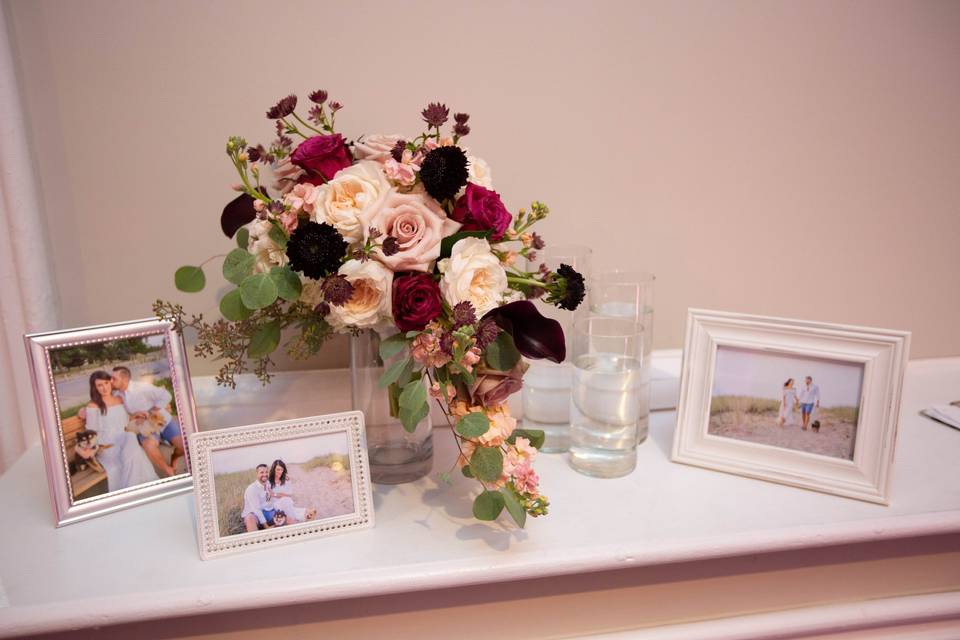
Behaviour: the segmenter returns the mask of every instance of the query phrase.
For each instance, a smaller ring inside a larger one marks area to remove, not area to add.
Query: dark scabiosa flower
[[[297,104],[297,96],[292,94],[291,94],[281,100],[266,112],[267,118],[275,120],[289,116],[294,110]]]
[[[302,220],[289,238],[286,251],[292,269],[302,273],[308,277],[319,280],[335,272],[348,249],[348,244],[333,226],[308,220]]]
[[[392,236],[388,236],[382,241],[381,250],[383,255],[388,257],[396,254],[400,248],[398,239]]]
[[[484,349],[486,346],[495,341],[501,329],[492,318],[484,318],[478,326],[475,336],[479,349]]]
[[[453,323],[455,329],[464,326],[475,324],[477,319],[474,306],[468,301],[463,301],[453,306],[452,313]]]
[[[319,105],[324,103],[328,96],[327,91],[321,89],[311,92],[307,97],[313,102]]]
[[[453,128],[454,134],[460,137],[467,136],[470,132],[470,128],[467,124],[456,123]]]
[[[431,127],[440,127],[446,122],[449,116],[449,110],[445,105],[438,103],[430,103],[421,113],[424,121]]]
[[[562,263],[556,273],[556,277],[548,285],[548,296],[546,301],[563,309],[572,311],[576,309],[585,297],[585,285],[584,276],[568,265]]]
[[[325,279],[321,288],[324,298],[330,305],[337,306],[341,306],[347,302],[352,296],[354,288],[344,275],[334,275]]]
[[[469,114],[463,113],[454,113],[454,119],[457,124],[465,125],[469,119]]]
[[[464,152],[458,146],[443,146],[432,150],[426,156],[421,164],[420,177],[428,193],[439,202],[451,198],[466,184],[468,179],[467,158]]]

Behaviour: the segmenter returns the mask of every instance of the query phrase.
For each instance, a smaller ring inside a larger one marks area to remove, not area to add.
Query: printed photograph
[[[712,392],[708,434],[848,460],[853,459],[856,440],[863,376],[863,364],[811,357],[805,357],[754,350],[720,346],[717,350]]]
[[[349,514],[355,510],[349,452],[349,441],[346,431],[212,451],[211,458],[219,531],[221,537],[253,532]]]
[[[113,339],[97,343],[50,349],[50,359],[61,423],[61,433],[69,468],[72,498],[76,501],[133,487],[161,479],[186,473],[184,442],[173,391],[166,336],[159,334],[145,337]]]

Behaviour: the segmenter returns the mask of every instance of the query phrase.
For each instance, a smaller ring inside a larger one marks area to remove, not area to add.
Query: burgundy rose
[[[524,374],[529,366],[522,358],[511,371],[500,371],[488,368],[484,365],[479,365],[475,371],[476,376],[474,384],[469,389],[472,404],[487,407],[495,406],[505,402],[509,396],[522,388],[522,379]]]
[[[352,158],[340,134],[316,136],[307,139],[294,150],[290,157],[291,163],[301,168],[307,172],[306,181],[316,184],[332,179],[338,171],[352,164]]]
[[[396,325],[401,331],[422,330],[428,323],[441,315],[442,311],[441,296],[439,288],[432,275],[425,273],[414,273],[407,275],[399,275],[394,278],[392,296],[393,315]]]
[[[502,239],[511,222],[512,216],[503,203],[499,195],[494,191],[473,183],[467,183],[464,195],[459,198],[451,215],[453,219],[463,224],[461,230],[493,231],[491,237],[494,241]]]

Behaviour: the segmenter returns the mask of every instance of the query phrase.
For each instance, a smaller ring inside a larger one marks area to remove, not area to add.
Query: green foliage
[[[480,231],[461,231],[444,238],[441,242],[441,246],[439,260],[450,257],[454,244],[460,240],[468,237],[489,238],[492,232],[489,230],[484,230]]]
[[[486,433],[490,425],[489,419],[483,412],[472,412],[460,418],[455,427],[455,431],[462,436],[469,439],[476,438]]]
[[[461,468],[461,472],[463,476],[467,478],[471,478],[471,479],[475,477],[469,465],[469,463]]]
[[[249,242],[249,231],[246,227],[242,227],[236,232],[235,238],[238,248],[246,250],[248,246]]]
[[[226,319],[230,321],[241,321],[250,317],[254,313],[243,304],[241,298],[241,293],[239,289],[234,289],[226,294],[221,300],[219,304],[220,313]]]
[[[238,285],[242,283],[246,278],[252,274],[255,262],[254,256],[250,254],[244,249],[237,248],[230,251],[224,259],[222,270],[225,279],[233,284]]]
[[[477,447],[471,457],[470,462],[471,469],[479,480],[487,482],[493,482],[500,478],[503,468],[503,458],[502,453],[499,448],[489,447]]]
[[[545,440],[544,430],[515,429],[507,440],[508,444],[515,444],[516,438],[521,437],[525,438],[530,441],[531,446],[539,450],[542,447]]]
[[[412,369],[414,363],[411,357],[408,355],[393,363],[381,376],[378,382],[379,388],[385,388],[401,379],[406,371],[407,377]]]
[[[272,226],[267,236],[279,246],[279,248],[285,251],[288,243],[288,236],[279,226]]]
[[[429,413],[429,405],[425,402],[415,409],[408,409],[401,407],[399,413],[399,418],[403,427],[406,431],[411,433],[415,431],[417,426],[422,420],[426,418]]]
[[[276,284],[269,274],[263,273],[258,273],[246,277],[240,284],[241,299],[243,303],[247,308],[255,310],[264,308],[270,305],[277,300],[279,292]]]
[[[280,267],[273,267],[270,272],[270,276],[276,285],[279,297],[287,301],[294,301],[298,299],[302,291],[302,284],[298,275],[287,265]]]
[[[524,528],[527,515],[526,511],[517,496],[512,486],[508,484],[507,486],[503,487],[500,491],[504,499],[505,507],[511,516],[520,528]]]
[[[55,374],[74,368],[86,366],[109,365],[115,365],[139,355],[144,355],[162,350],[163,346],[149,346],[143,338],[127,338],[77,346],[51,349],[50,354],[51,366]]]
[[[175,271],[175,285],[178,290],[185,292],[199,292],[205,287],[205,275],[201,267],[195,266],[183,266]]]
[[[276,320],[262,326],[255,332],[251,338],[248,349],[248,353],[251,358],[261,358],[267,356],[275,350],[279,345],[281,334],[281,325],[280,321]]]
[[[379,354],[382,361],[386,362],[406,348],[407,344],[407,338],[402,334],[398,333],[380,342],[379,349]]]
[[[490,344],[486,347],[485,354],[486,360],[489,367],[501,371],[509,371],[519,362],[521,355],[514,343],[512,336],[505,331],[501,331],[498,335],[495,341]]]
[[[497,518],[503,509],[505,504],[503,495],[498,492],[485,490],[475,498],[473,505],[473,514],[478,520],[487,521],[492,521]]]
[[[399,396],[399,418],[403,427],[409,432],[413,432],[419,422],[425,418],[429,412],[429,406],[427,402],[427,393],[422,380],[419,376],[404,386]]]

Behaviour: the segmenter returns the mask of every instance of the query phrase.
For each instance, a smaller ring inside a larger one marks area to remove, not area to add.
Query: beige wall
[[[366,132],[415,132],[423,103],[437,99],[472,114],[470,147],[493,165],[495,186],[514,209],[536,198],[550,202],[555,216],[543,226],[549,241],[590,243],[601,267],[644,268],[658,273],[656,346],[681,347],[685,309],[692,306],[912,329],[914,357],[960,354],[960,2],[484,2],[187,2],[7,0],[21,67],[66,323],[73,326],[147,316],[154,297],[179,298],[192,310],[215,313],[215,286],[199,297],[174,292],[173,269],[230,248],[218,230],[218,217],[233,178],[222,146],[231,133],[267,141],[272,126],[261,114],[280,95],[323,87],[346,105],[338,123],[350,137]],[[323,363],[344,364],[342,343]]]

